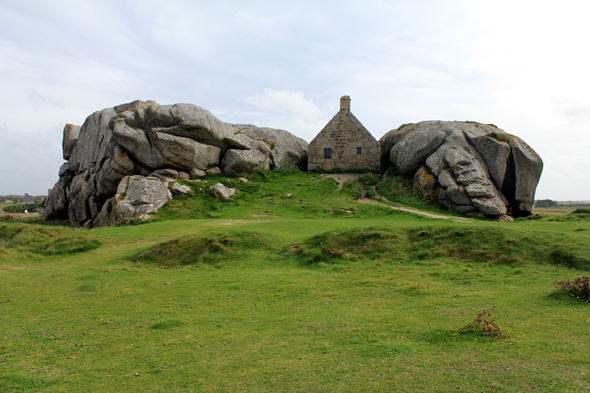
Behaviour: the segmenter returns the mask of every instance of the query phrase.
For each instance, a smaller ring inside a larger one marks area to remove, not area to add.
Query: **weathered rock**
[[[414,187],[427,199],[438,199],[440,194],[441,190],[440,184],[438,183],[437,179],[427,167],[423,164],[416,172],[414,176]]]
[[[412,132],[404,139],[393,147],[390,154],[390,160],[395,163],[400,174],[406,175],[415,173],[429,156],[437,150],[444,141],[447,135],[441,131],[416,130]]]
[[[301,170],[305,170],[307,166],[307,142],[299,138],[284,130],[260,127],[249,125],[235,124],[234,126],[250,138],[265,143],[270,149],[270,156],[272,160],[271,169],[278,169],[287,165],[293,165],[298,166]]]
[[[202,177],[206,175],[207,173],[203,170],[201,170],[196,168],[192,168],[189,173],[190,177]]]
[[[68,123],[64,128],[63,133],[63,139],[62,143],[63,157],[64,160],[69,160],[75,146],[77,142],[80,132],[80,126],[76,126]]]
[[[525,143],[519,138],[514,136],[510,136],[509,143],[512,151],[514,174],[517,180],[514,189],[514,200],[519,202],[517,209],[521,211],[531,211],[534,203],[534,194],[543,169],[543,163],[541,159],[532,148]],[[507,187],[510,191],[512,187]]]
[[[70,168],[69,162],[66,162],[60,167],[59,172],[59,177],[63,177],[71,173]]]
[[[117,194],[105,204],[95,221],[95,226],[106,226],[127,219],[144,214],[157,211],[162,205],[172,199],[172,195],[168,189],[168,183],[153,177],[136,176],[128,176],[122,179],[117,190]]]
[[[245,150],[231,149],[226,151],[222,164],[224,172],[250,172],[259,170],[270,169],[270,157],[256,148],[256,150]]]
[[[242,172],[260,169],[278,168],[283,165],[300,165],[306,154],[306,142],[284,131],[247,126],[250,136],[229,124],[222,122],[205,109],[190,104],[160,105],[153,101],[136,101],[98,111],[90,115],[80,127],[69,124],[64,128],[63,148],[64,158],[69,161],[60,168],[58,181],[47,199],[43,215],[46,219],[69,218],[73,225],[110,225],[117,220],[116,213],[117,207],[120,215],[127,215],[124,201],[110,201],[116,196],[119,185],[125,177],[137,175],[146,176],[153,174],[165,182],[177,177],[187,179],[191,176],[203,176],[207,173],[221,173],[220,164],[225,171]],[[159,170],[178,172],[173,176]]]
[[[510,153],[510,146],[506,143],[495,139],[487,135],[477,136],[473,136],[466,134],[469,141],[482,156],[488,169],[490,175],[496,186],[501,189],[503,184],[506,172],[508,160]]]
[[[263,142],[252,139],[243,134],[237,134],[230,137],[225,138],[225,142],[230,146],[235,148],[227,150],[222,161],[223,172],[249,172],[266,169],[270,169],[270,157],[271,151],[269,146]]]
[[[163,181],[169,182],[174,180],[174,179],[178,178],[179,172],[175,170],[170,168],[165,168],[167,169],[159,169],[149,174],[148,177],[155,177]]]
[[[389,165],[394,165],[402,175],[414,175],[416,187],[428,197],[436,187],[427,182],[430,178],[422,167],[424,164],[433,174],[441,188],[439,198],[458,210],[465,212],[480,212],[491,217],[521,216],[530,214],[534,198],[534,192],[542,171],[542,161],[534,151],[520,139],[508,134],[494,126],[470,122],[454,122],[428,121],[403,126],[386,134],[380,142],[383,147],[382,162]]]
[[[220,197],[221,199],[226,200],[236,193],[236,190],[233,188],[229,188],[220,183],[218,183],[214,185],[209,187],[209,189],[214,191],[216,195]]]
[[[183,185],[180,184],[175,182],[172,186],[171,190],[174,195],[178,195],[187,196],[191,192],[191,188],[189,186]]]
[[[155,169],[168,167],[178,169],[198,167],[205,167],[219,162],[221,151],[220,147],[200,143],[189,138],[172,135],[166,133],[132,128],[126,125],[124,119],[118,118],[113,121],[113,134],[119,144],[133,155],[138,162],[147,168]]]
[[[93,172],[97,172],[109,155],[111,147],[113,144],[112,131],[109,126],[110,121],[118,114],[113,108],[108,108],[101,111],[95,112],[86,119],[80,130],[78,139],[69,158],[71,169],[78,173],[88,170]]]
[[[100,212],[96,218],[94,222],[94,227],[104,227],[113,226],[117,223],[116,210],[115,211],[117,202],[115,197],[109,199],[104,203]]]
[[[45,201],[45,207],[43,211],[42,218],[45,220],[63,220],[68,218],[68,212],[67,208],[68,204],[68,200],[66,194],[66,183],[70,178],[62,177],[54,186]]]
[[[221,173],[221,170],[217,167],[212,167],[205,170],[208,175],[212,175],[219,174]]]

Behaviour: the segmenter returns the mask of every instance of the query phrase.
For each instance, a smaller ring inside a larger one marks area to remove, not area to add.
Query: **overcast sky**
[[[91,112],[138,99],[154,100],[161,104],[190,103],[206,108],[223,121],[286,129],[309,142],[337,112],[341,95],[351,95],[351,111],[377,139],[401,124],[426,120],[468,120],[493,124],[523,139],[544,159],[544,170],[537,190],[536,199],[590,200],[590,56],[588,52],[590,1],[481,1],[477,0],[351,1],[222,1],[68,1],[0,0],[0,194],[46,194],[57,180],[62,160],[61,142],[65,123],[81,125]]]

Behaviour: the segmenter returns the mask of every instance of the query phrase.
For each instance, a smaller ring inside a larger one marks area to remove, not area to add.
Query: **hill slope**
[[[0,221],[0,315],[3,331],[0,340],[0,391],[18,391],[362,391],[586,391],[590,382],[587,371],[590,358],[588,305],[581,299],[571,298],[557,289],[553,282],[583,276],[588,265],[590,224],[585,214],[499,223],[466,218],[442,220],[391,209],[386,204],[355,201],[360,185],[350,184],[338,190],[336,181],[313,174],[264,172],[249,174],[247,183],[227,175],[191,184],[196,196],[175,200],[145,224],[86,230]],[[480,312],[496,305],[491,317],[508,338],[495,338],[469,326]],[[218,201],[204,186],[218,182],[236,186],[240,191],[232,202]]]

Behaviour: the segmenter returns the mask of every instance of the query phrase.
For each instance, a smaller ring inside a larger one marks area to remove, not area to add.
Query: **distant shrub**
[[[379,181],[378,177],[374,175],[376,174],[371,173],[367,173],[359,177],[358,181],[366,186],[372,186],[376,185]]]
[[[590,214],[590,208],[578,208],[571,213],[572,214]]]
[[[369,173],[378,174],[382,172],[379,170],[374,169],[370,168],[349,168],[344,170],[344,173]]]
[[[335,174],[344,173],[344,170],[339,167],[335,167],[327,171],[324,172],[330,174]]]
[[[31,213],[35,212],[39,212],[39,204],[37,203],[27,203],[23,204],[15,204],[7,206],[3,208],[3,211],[9,213],[24,213],[26,209],[29,213]]]
[[[587,304],[590,300],[590,277],[586,276],[577,278],[572,282],[568,280],[564,280],[556,282],[555,283],[559,288],[563,289],[566,293],[572,297],[586,299]]]
[[[376,192],[374,188],[373,187],[369,187],[366,192],[365,195],[366,198],[372,199],[376,199]]]
[[[357,181],[353,180],[346,180],[343,184],[341,190],[344,193],[348,195],[354,199],[358,199],[361,198],[362,194],[362,190],[360,185]]]
[[[541,208],[548,208],[554,206],[558,206],[558,204],[556,201],[548,199],[544,199],[546,200],[539,200],[535,201],[534,207]]]

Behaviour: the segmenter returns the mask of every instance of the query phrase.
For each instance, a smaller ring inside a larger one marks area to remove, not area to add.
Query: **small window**
[[[357,154],[362,154],[362,148],[361,147],[357,147]]]
[[[331,148],[324,148],[324,158],[327,159],[331,159]]]

